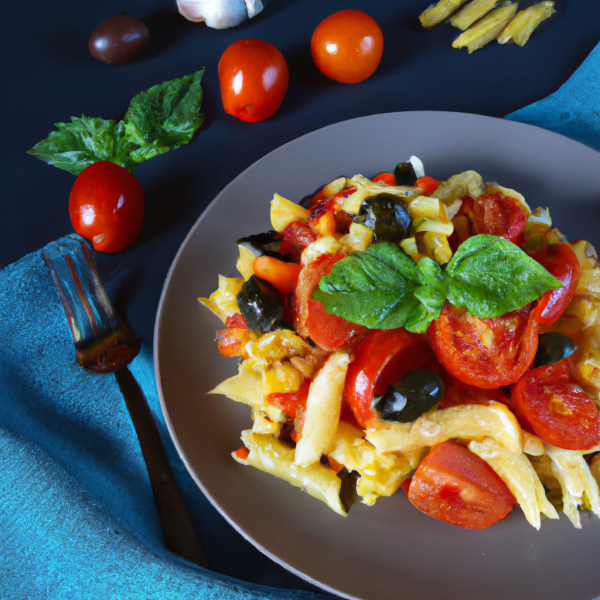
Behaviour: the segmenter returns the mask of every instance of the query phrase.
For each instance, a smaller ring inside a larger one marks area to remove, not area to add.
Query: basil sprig
[[[513,243],[499,237],[481,234],[472,237],[462,243],[444,271],[431,259],[425,256],[417,264],[397,246],[389,243],[374,244],[362,252],[354,253],[335,264],[330,274],[322,279],[312,298],[322,302],[327,313],[337,315],[349,321],[375,329],[390,329],[403,327],[412,332],[423,333],[432,321],[438,317],[447,298],[454,306],[466,308],[471,314],[480,318],[494,318],[520,308],[542,296],[545,292],[562,287],[561,282]]]
[[[191,75],[165,82],[137,95],[132,99],[124,120],[118,121],[86,117],[71,117],[71,123],[56,123],[57,130],[50,133],[48,137],[34,146],[28,153],[48,163],[77,175],[90,164],[103,160],[113,162],[132,172],[139,163],[188,143],[204,119],[204,115],[199,113],[202,97],[201,79],[204,69]]]

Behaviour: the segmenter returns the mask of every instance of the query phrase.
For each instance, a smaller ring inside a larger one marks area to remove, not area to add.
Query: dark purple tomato
[[[137,18],[126,15],[119,15],[106,20],[96,27],[89,40],[89,50],[94,57],[109,64],[120,64],[130,62],[146,48],[149,38],[149,32],[145,24]]]

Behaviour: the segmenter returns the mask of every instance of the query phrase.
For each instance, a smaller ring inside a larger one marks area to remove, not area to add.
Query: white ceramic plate
[[[567,138],[527,125],[474,115],[436,112],[412,112],[369,116],[333,125],[293,141],[261,159],[229,184],[205,211],[184,242],[167,277],[158,313],[155,340],[155,362],[162,405],[171,435],[188,470],[211,502],[242,535],[274,560],[298,575],[340,596],[365,600],[499,599],[587,600],[600,594],[600,520],[586,512],[582,516],[583,530],[577,531],[563,515],[559,521],[543,521],[539,532],[528,525],[518,507],[504,520],[483,531],[466,530],[428,518],[411,506],[403,493],[378,500],[374,508],[355,503],[346,519],[336,515],[326,505],[282,481],[233,461],[229,454],[240,445],[239,432],[251,426],[249,408],[206,392],[237,371],[235,360],[221,357],[212,339],[222,323],[196,301],[198,296],[207,296],[217,287],[217,274],[234,276],[237,238],[269,229],[269,202],[275,192],[296,201],[341,174],[373,176],[416,154],[423,160],[427,174],[440,179],[471,168],[481,173],[485,179],[521,191],[532,206],[550,207],[556,225],[572,239],[585,238],[597,243],[600,220],[600,153]]]

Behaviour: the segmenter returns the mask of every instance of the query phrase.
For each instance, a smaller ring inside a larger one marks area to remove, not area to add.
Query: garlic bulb
[[[178,9],[181,14],[189,20],[197,22],[205,21],[208,27],[219,29],[234,27],[238,25],[247,18],[252,18],[263,10],[263,2],[260,0],[177,0]]]

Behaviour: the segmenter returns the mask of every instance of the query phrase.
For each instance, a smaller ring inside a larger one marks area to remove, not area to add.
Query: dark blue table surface
[[[600,4],[597,0],[556,0],[558,14],[541,26],[524,48],[493,43],[472,55],[450,48],[457,30],[446,24],[425,32],[416,19],[429,0],[273,0],[262,14],[234,29],[217,31],[185,20],[168,0],[105,0],[94,2],[24,0],[3,4],[1,25],[2,89],[0,96],[0,203],[0,268],[72,231],[68,213],[68,196],[75,177],[27,155],[26,151],[52,131],[54,123],[81,115],[121,119],[133,95],[155,84],[206,68],[203,84],[206,121],[190,144],[140,165],[135,172],[145,190],[147,207],[141,234],[132,246],[117,254],[97,256],[98,265],[110,295],[146,345],[151,345],[156,311],[165,276],[179,246],[201,212],[227,183],[258,159],[288,141],[332,123],[375,113],[417,110],[459,111],[499,117],[553,93],[575,70],[599,40]],[[217,73],[218,58],[233,41],[250,36],[266,40],[280,49],[290,66],[290,85],[280,110],[263,124],[246,124],[226,114],[221,104]],[[373,77],[357,85],[344,85],[326,79],[312,63],[309,40],[316,25],[329,14],[348,7],[365,10],[381,25],[385,41],[383,60]],[[219,539],[203,540],[208,555],[219,544],[216,570],[245,580],[286,587],[313,588],[271,563],[250,546],[213,511],[213,532]],[[101,21],[124,11],[147,22],[152,39],[145,55],[129,65],[107,65],[93,58],[86,49],[90,34]],[[356,140],[357,144],[374,144],[377,140]]]

